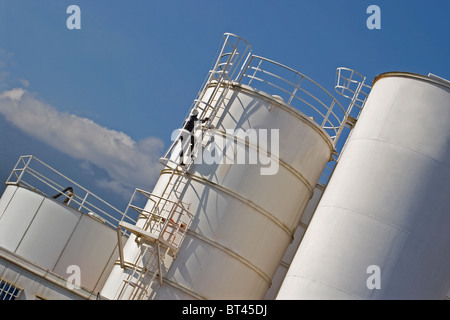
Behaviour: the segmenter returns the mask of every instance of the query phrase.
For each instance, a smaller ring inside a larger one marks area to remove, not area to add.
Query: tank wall
[[[115,231],[92,218],[60,202],[25,188],[9,185],[0,200],[0,246],[5,249],[25,259],[35,265],[48,270],[64,278],[71,276],[73,272],[67,268],[72,265],[80,267],[80,276],[81,286],[87,289],[100,291],[112,267],[117,253],[117,237]]]
[[[295,170],[303,175],[313,189],[322,172],[322,167],[329,159],[330,150],[333,148],[327,134],[312,120],[299,111],[276,98],[263,92],[256,91],[245,85],[234,86],[226,95],[225,106],[219,110],[213,124],[219,131],[223,132],[227,130],[241,131],[265,129],[269,131],[273,129],[279,131],[279,158]],[[207,89],[203,100],[207,101],[212,94],[214,86]]]
[[[423,79],[406,75],[381,77],[374,85],[371,93],[317,209],[276,299],[444,299],[450,282],[450,223],[448,190],[450,190],[450,89]],[[380,288],[374,288],[367,282],[373,272],[371,266],[379,266]]]
[[[16,300],[72,300],[95,299],[97,295],[84,291],[82,292],[68,289],[66,285],[66,281],[62,278],[44,269],[33,270],[29,263],[23,260],[17,260],[17,255],[12,259],[8,259],[4,257],[5,252],[0,247],[0,279],[13,285],[22,290]],[[25,264],[28,268],[24,268]]]
[[[226,164],[215,165],[197,164],[192,168],[193,177],[198,177],[198,181],[189,181],[187,191],[182,195],[183,201],[192,203],[196,213],[185,246],[181,247],[182,254],[176,259],[167,276],[171,280],[208,299],[251,298],[262,299],[271,283],[271,279],[285,251],[291,240],[302,213],[312,194],[313,189],[330,155],[331,149],[329,144],[318,127],[298,112],[272,99],[241,88],[236,88],[228,94],[227,107],[217,116],[216,129],[223,132],[229,129],[268,129],[275,129],[279,131],[279,153],[280,163],[278,171],[273,175],[261,175],[260,165]],[[294,148],[288,141],[295,136],[298,143]],[[188,270],[194,273],[187,276],[181,270]],[[205,242],[205,238],[214,241],[214,245]],[[199,269],[197,258],[202,263]],[[158,293],[155,298],[164,298]],[[203,254],[201,260],[197,250]]]
[[[307,228],[316,209],[319,201],[323,193],[325,186],[321,184],[317,184],[313,196],[309,201],[302,215],[299,225],[298,225],[294,235],[294,239],[289,245],[285,252],[281,261],[272,280],[271,285],[269,289],[266,293],[264,299],[267,300],[273,300],[275,299],[285,277],[287,273],[289,267],[302,240]]]
[[[331,154],[332,146],[331,141],[318,126],[299,112],[267,95],[261,94],[236,86],[227,93],[226,100],[213,122],[215,129],[209,132],[218,145],[238,129],[244,132],[252,128],[258,136],[260,128],[266,130],[270,139],[271,129],[275,129],[279,135],[279,154],[273,151],[271,143],[266,148],[258,142],[236,140],[236,146],[240,144],[247,154],[253,150],[259,150],[279,162],[277,169],[273,174],[260,174],[265,165],[261,163],[237,163],[236,158],[230,163],[208,163],[204,161],[197,161],[190,167],[188,175],[175,174],[171,181],[171,197],[186,202],[194,216],[189,230],[176,258],[168,270],[162,285],[153,287],[149,295],[153,299],[183,298],[206,299],[262,299],[270,285],[273,276],[287,247],[292,240],[303,211],[311,197],[318,179]],[[116,267],[102,292],[104,296],[117,298],[117,284],[123,282],[127,275]],[[152,193],[161,195],[173,172],[168,169],[163,171]],[[127,242],[125,255],[136,256],[140,248],[132,241]],[[212,142],[205,137],[201,151],[204,156]]]

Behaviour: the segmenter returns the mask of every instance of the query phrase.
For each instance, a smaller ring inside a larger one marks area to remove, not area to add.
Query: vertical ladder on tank
[[[344,119],[344,123],[351,128],[353,128],[366,101],[369,93],[371,89],[371,87],[365,83],[366,77],[362,75],[355,70],[343,67],[339,67],[336,71],[335,91],[342,96],[346,98],[350,99],[350,103],[347,109],[346,114]],[[357,113],[353,112],[355,105],[357,108]]]
[[[168,249],[162,255],[160,245],[158,242],[155,246],[145,244],[141,245],[144,249],[135,260],[134,266],[130,270],[130,274],[128,279],[124,280],[124,285],[121,294],[126,294],[128,288],[131,287],[133,288],[132,292],[128,294],[129,300],[140,300],[144,298],[148,295],[148,289],[155,281],[157,276],[159,276],[159,283],[162,283],[162,272],[161,261],[163,261]],[[143,267],[138,266],[139,261],[143,261]]]
[[[338,139],[343,131],[344,127],[347,127],[351,132],[357,121],[367,99],[372,87],[366,84],[366,77],[352,69],[344,67],[340,67],[336,69],[335,90],[338,94],[350,100],[350,101],[339,129],[335,137],[335,141]],[[336,166],[336,164],[339,160],[340,155],[346,146],[349,139],[347,137],[340,152],[334,150],[330,159],[323,171],[319,181],[326,186]]]
[[[138,219],[145,219],[146,221],[141,228],[122,222],[119,225],[118,232],[119,246],[120,244],[120,229],[125,229],[141,238],[140,245],[143,249],[136,257],[131,265],[129,278],[124,280],[124,284],[121,290],[120,297],[124,295],[129,287],[133,287],[132,292],[127,296],[131,299],[139,299],[148,295],[148,288],[153,284],[157,283],[162,284],[163,272],[162,265],[168,255],[175,257],[190,223],[192,219],[192,214],[188,212],[189,204],[184,204],[185,210],[189,218],[183,220],[177,209],[182,201],[170,199],[179,199],[179,194],[186,183],[183,179],[183,175],[176,175],[176,171],[172,170],[168,181],[160,197],[136,188],[128,207],[140,212]],[[154,202],[151,210],[147,211],[132,204],[136,192],[145,193],[148,195],[148,199]],[[121,264],[124,269],[126,267],[123,258],[123,253],[121,256]],[[140,262],[144,263],[142,267],[138,266]],[[178,239],[170,239],[178,235]],[[158,274],[158,282],[155,281]],[[150,231],[150,233],[144,231]]]
[[[180,155],[175,153],[183,151],[183,156],[190,147],[190,133],[185,130],[180,130],[178,135],[160,162],[171,170],[171,174],[161,196],[148,193],[149,199],[154,202],[151,210],[146,210],[132,206],[131,207],[141,213],[138,219],[145,219],[142,228],[123,221],[119,224],[118,233],[120,257],[120,263],[123,268],[127,268],[123,255],[121,240],[122,228],[134,234],[142,249],[137,255],[131,265],[129,276],[125,279],[118,298],[127,296],[132,299],[140,299],[148,295],[148,288],[154,283],[158,274],[159,286],[163,280],[163,264],[168,256],[175,257],[192,220],[193,216],[181,203],[179,196],[183,191],[186,181],[185,175],[194,161],[196,154],[202,146],[203,133],[210,128],[220,115],[218,111],[226,109],[226,104],[225,100],[234,83],[240,80],[251,58],[251,47],[246,41],[232,34],[225,34],[225,40],[215,65],[189,113],[195,109],[199,111],[199,120],[208,119],[201,128],[200,139],[195,139],[193,151],[193,157],[189,156],[183,159],[187,161],[181,166]],[[208,99],[204,99],[208,88],[214,88]],[[244,49],[240,51],[240,46],[243,42]],[[132,286],[131,294],[126,292]],[[225,52],[227,48],[231,48],[231,52]],[[231,39],[237,39],[234,45]]]
[[[170,264],[170,260],[175,258],[191,223],[193,216],[188,210],[190,206],[178,200],[174,200],[163,197],[138,189],[137,188],[130,203],[129,207],[139,212],[138,221],[144,218],[144,223],[139,227],[121,220],[117,229],[119,245],[119,254],[120,264],[124,269],[128,269],[129,273],[122,286],[119,295],[119,299],[127,298],[130,299],[140,299],[144,298],[149,294],[148,290],[152,285],[157,284],[161,285],[165,271]],[[127,263],[124,258],[123,251],[123,246],[121,242],[122,228],[136,236],[136,241],[141,249],[131,263]],[[133,198],[137,192],[144,194],[153,204],[149,210],[133,204]]]
[[[240,82],[251,58],[251,46],[243,39],[232,34],[226,33],[224,43],[214,67],[210,72],[206,82],[189,112],[189,114],[196,108],[199,112],[199,120],[208,119],[201,128],[200,140],[203,138],[203,133],[207,130],[214,127],[214,122],[220,116],[219,111],[225,109],[226,104],[225,100],[232,86]],[[185,152],[190,145],[188,137],[191,133],[182,130],[169,148],[164,156],[160,158],[160,162],[166,166],[174,165],[176,170],[186,173],[195,160],[188,156],[184,166],[180,166],[180,161],[174,161],[172,153],[181,145],[182,150]],[[194,155],[201,149],[202,142],[195,138]],[[215,88],[208,99],[204,101],[206,90],[211,87]],[[179,137],[184,134],[184,143],[180,143]],[[230,38],[237,39],[235,44],[231,42]],[[232,52],[226,52],[226,48],[230,48]],[[243,50],[240,50],[240,44],[243,44]],[[226,60],[222,61],[223,57]]]
[[[176,169],[184,173],[188,171],[190,167],[195,160],[195,155],[201,150],[202,142],[201,140],[204,136],[204,132],[212,127],[213,122],[217,119],[219,110],[225,109],[225,98],[232,86],[232,82],[224,79],[225,78],[221,78],[217,81],[212,82],[215,86],[214,91],[207,101],[204,101],[200,99],[196,99],[194,108],[199,109],[199,120],[208,119],[201,127],[200,135],[195,132],[191,133],[181,130],[178,136],[169,148],[165,155],[159,161],[166,166],[170,164],[174,164]],[[181,161],[174,161],[172,153],[176,149],[177,145],[183,150],[184,154],[191,154],[187,151],[190,147],[190,135],[195,134],[195,142],[193,150],[193,156],[184,157],[184,165],[181,165]],[[183,134],[184,139],[181,143],[180,138]]]
[[[350,130],[350,135],[366,102],[371,89],[371,87],[365,83],[367,77],[352,69],[344,67],[339,67],[336,71],[335,91],[342,96],[349,99],[350,102],[343,120],[343,124],[339,130],[339,136],[342,132],[344,127],[347,126]],[[337,163],[350,138],[347,138],[340,152],[335,160]]]
[[[336,141],[343,131],[344,127],[347,127],[351,132],[357,121],[367,99],[371,89],[371,87],[365,83],[367,78],[351,68],[341,67],[336,69],[335,90],[338,94],[350,100],[350,102],[345,113],[342,123],[336,135],[335,140]],[[347,137],[340,152],[334,150],[330,160],[323,171],[320,180],[326,186],[330,177],[331,177],[342,152],[345,148],[349,139]]]
[[[200,118],[208,117],[209,119],[205,126],[207,128],[211,125],[217,114],[222,104],[225,106],[224,100],[233,84],[241,81],[244,73],[247,68],[252,56],[251,51],[251,46],[243,39],[235,35],[226,32],[225,36],[225,40],[218,58],[213,69],[211,70],[207,81],[198,99],[194,100],[194,108],[198,108],[200,104],[204,104],[204,108],[200,114]],[[203,101],[206,90],[209,86],[214,84],[216,82],[215,88],[208,101]],[[214,100],[221,88],[223,87],[221,94],[217,98],[217,102],[213,104]],[[230,38],[236,39],[236,44],[231,43]],[[231,52],[225,52],[228,46],[231,50]],[[239,47],[242,43],[243,45],[242,52]],[[222,62],[222,58],[226,58],[224,62]],[[211,110],[211,114],[207,113]]]

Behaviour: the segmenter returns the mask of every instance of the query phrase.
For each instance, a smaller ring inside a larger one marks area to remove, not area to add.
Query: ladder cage
[[[164,155],[160,158],[160,162],[170,169],[171,175],[160,196],[140,189],[136,189],[118,229],[121,267],[130,269],[129,276],[124,281],[121,293],[132,299],[148,297],[149,293],[148,288],[162,284],[164,275],[175,258],[194,217],[189,210],[189,204],[181,202],[180,198],[185,186],[186,176],[199,151],[205,143],[204,137],[209,137],[207,130],[214,130],[220,124],[220,120],[229,103],[227,99],[232,88],[239,85],[247,86],[256,91],[261,91],[270,95],[279,102],[296,108],[326,133],[331,139],[334,149],[330,161],[322,174],[320,182],[326,185],[336,165],[338,154],[336,150],[338,140],[345,128],[352,128],[356,121],[370,91],[371,87],[365,84],[366,78],[352,69],[341,67],[336,70],[335,91],[351,101],[345,109],[339,101],[323,87],[302,73],[272,60],[252,54],[252,48],[245,40],[231,33],[226,33],[213,67],[209,72],[200,92],[189,109],[188,118],[194,110],[198,111],[198,118],[200,122],[196,124],[192,132],[182,129],[175,130],[171,138],[173,142]],[[132,264],[124,261],[120,237],[122,233],[127,235],[134,234],[140,249]],[[135,213],[135,219],[129,219],[128,210]],[[135,201],[138,197],[142,198],[141,202]]]
[[[147,233],[155,235],[153,241],[157,240],[168,246],[175,251],[179,248],[186,232],[191,224],[194,215],[189,210],[189,204],[183,202],[179,200],[154,194],[144,190],[136,188],[127,208],[126,213],[131,209],[138,213],[137,219],[130,220],[131,223],[138,224],[138,228]],[[126,233],[133,233],[133,230],[125,230]],[[143,205],[142,197],[148,201]],[[122,226],[127,225],[122,223]]]
[[[231,33],[224,33],[224,40],[213,68],[210,71],[200,92],[189,110],[189,115],[195,108],[199,113],[199,120],[208,119],[199,132],[202,137],[205,130],[214,129],[217,124],[216,118],[220,110],[226,107],[226,97],[230,89],[235,85],[246,85],[256,90],[268,93],[297,109],[323,129],[328,135],[335,146],[342,132],[343,128],[357,118],[369,94],[371,87],[365,84],[366,78],[354,70],[343,67],[337,68],[336,75],[335,91],[342,96],[351,100],[350,105],[346,108],[322,86],[305,75],[293,69],[272,60],[253,54],[251,46],[243,39]],[[181,159],[177,153],[190,147],[180,143],[181,137],[187,134],[181,130],[164,156],[160,158],[161,163],[172,168],[187,172],[193,162],[193,158]],[[202,146],[197,141],[194,156]],[[209,88],[208,96],[204,95]]]

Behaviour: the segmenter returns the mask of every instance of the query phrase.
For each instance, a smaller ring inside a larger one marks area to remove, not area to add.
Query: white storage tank
[[[224,44],[216,64],[193,107],[204,121],[202,129],[196,132],[202,137],[195,146],[195,159],[193,163],[185,159],[186,166],[180,166],[180,144],[174,144],[163,159],[166,165],[152,193],[143,193],[150,199],[142,209],[135,207],[141,214],[135,226],[128,223],[122,223],[123,230],[132,233],[117,264],[101,292],[103,296],[114,299],[262,299],[266,293],[283,255],[292,239],[303,212],[312,195],[324,167],[331,157],[336,140],[345,121],[345,112],[338,102],[324,89],[300,73],[267,59],[252,55],[250,46],[242,39],[226,33]],[[172,224],[183,241],[173,241],[161,235],[174,218],[170,212],[178,211],[177,218],[188,217],[184,223]],[[287,81],[269,68],[277,69],[292,77]],[[157,267],[150,267],[155,259]],[[283,86],[290,89],[278,90]]]
[[[33,156],[21,156],[6,183],[7,187],[0,199],[0,280],[20,287],[23,292],[20,299],[34,299],[35,295],[42,299],[96,299],[112,268],[118,253],[116,233],[111,223],[122,218],[121,212],[93,194]],[[112,215],[107,216],[112,213],[116,214],[114,220]]]
[[[281,287],[277,299],[445,299],[450,285],[450,122],[450,83],[421,75],[402,72],[390,72],[378,76],[374,81],[373,87],[363,111],[350,137]]]
[[[290,265],[307,229],[310,222],[313,214],[321,197],[326,186],[320,183],[315,188],[313,196],[310,200],[302,215],[300,222],[294,234],[294,240],[290,244],[286,250],[274,276],[272,279],[271,287],[269,289],[266,293],[264,300],[273,300],[275,299]]]

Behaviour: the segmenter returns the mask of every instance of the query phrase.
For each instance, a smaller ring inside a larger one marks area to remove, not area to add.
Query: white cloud
[[[89,161],[83,160],[80,164],[80,166],[83,170],[84,173],[91,176],[95,175],[95,173],[94,169],[92,165]]]
[[[18,79],[18,80],[22,86],[25,86],[23,87],[28,88],[30,84],[28,80],[24,79]]]
[[[132,190],[129,188],[125,186],[116,180],[98,179],[100,180],[97,180],[96,184],[103,189],[110,191],[111,191],[117,194],[122,195],[125,200],[129,200],[132,194]]]
[[[106,128],[89,119],[66,113],[60,112],[52,106],[41,101],[24,89],[17,88],[0,93],[0,112],[5,118],[23,131],[48,144],[64,153],[77,159],[83,160],[82,165],[85,169],[89,169],[87,162],[105,170],[109,174],[111,181],[101,180],[96,183],[117,193],[121,193],[126,189],[138,187],[143,188],[153,185],[159,175],[161,168],[158,159],[163,149],[163,141],[157,138],[149,137],[140,141],[135,141],[129,136],[122,132]]]
[[[11,82],[15,81],[14,80],[11,76],[10,72],[8,68],[15,65],[13,57],[14,57],[14,54],[2,48],[0,48],[0,89],[4,90],[5,89],[10,88]]]

